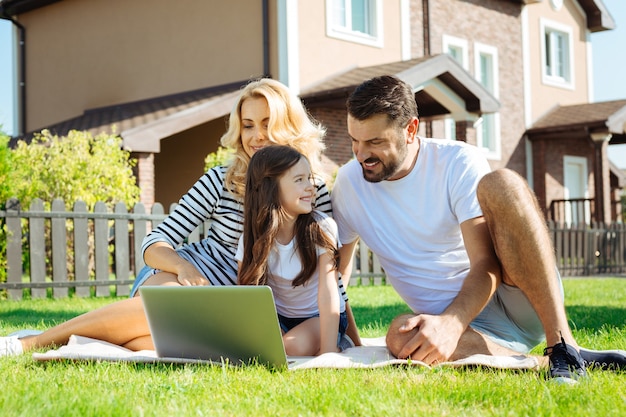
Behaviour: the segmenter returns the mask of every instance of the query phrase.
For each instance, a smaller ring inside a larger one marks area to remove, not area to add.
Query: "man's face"
[[[362,121],[356,119],[348,114],[348,132],[351,138],[353,153],[362,167],[364,179],[369,182],[377,182],[398,179],[406,175],[406,161],[408,152],[407,145],[407,128],[400,128],[391,124],[385,114],[379,114]]]

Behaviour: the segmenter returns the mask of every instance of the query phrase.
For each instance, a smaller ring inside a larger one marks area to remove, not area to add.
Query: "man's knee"
[[[515,206],[526,209],[529,205],[537,207],[536,197],[524,178],[516,172],[506,168],[502,168],[489,173],[482,178],[477,187],[477,196],[480,206],[486,214],[490,214],[493,210],[497,211],[506,208],[510,209]]]
[[[398,357],[398,354],[408,341],[417,333],[416,328],[408,332],[400,332],[399,330],[408,318],[412,317],[415,315],[406,313],[407,314],[402,314],[393,319],[389,327],[386,337],[386,343],[387,347],[393,356]]]
[[[526,186],[524,178],[514,171],[506,168],[502,168],[493,171],[485,175],[479,182],[477,189],[477,194],[482,195],[486,194],[502,195],[502,190],[513,190],[523,188]]]

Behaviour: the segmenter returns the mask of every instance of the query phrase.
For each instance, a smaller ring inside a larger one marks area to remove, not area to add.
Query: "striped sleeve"
[[[142,257],[147,248],[157,242],[165,242],[175,248],[182,244],[192,231],[211,216],[215,208],[220,202],[223,186],[225,167],[215,167],[204,174],[180,200],[174,211],[168,215],[166,219],[146,236],[142,243]]]
[[[316,192],[315,209],[324,213],[332,217],[332,210],[330,194],[328,188],[325,183],[321,178],[316,176],[315,178]]]

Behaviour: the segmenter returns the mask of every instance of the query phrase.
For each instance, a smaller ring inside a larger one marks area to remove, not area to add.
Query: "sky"
[[[626,78],[623,74],[626,64],[626,4],[626,0],[602,0],[612,16],[616,24],[616,28],[612,30],[591,34],[593,61],[594,96],[592,101],[605,101],[621,99],[626,99]],[[9,134],[13,134],[16,128],[14,124],[14,113],[12,108],[13,96],[12,80],[13,74],[12,58],[13,54],[11,34],[13,30],[12,25],[9,21],[0,19],[0,130]],[[626,145],[611,145],[609,149],[609,157],[619,168],[626,169]]]

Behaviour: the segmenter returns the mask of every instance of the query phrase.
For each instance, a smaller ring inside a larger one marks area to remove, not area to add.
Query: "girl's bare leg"
[[[317,354],[319,350],[320,340],[320,322],[319,317],[313,317],[301,323],[292,329],[283,336],[283,338],[286,354],[292,356],[313,356]]]

